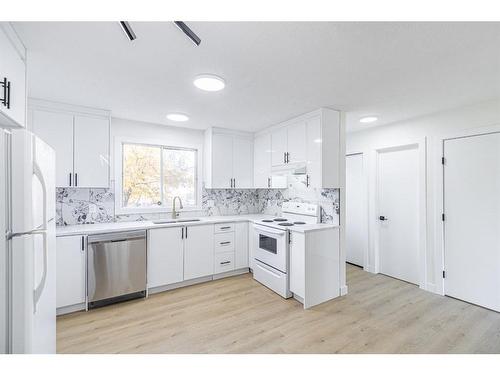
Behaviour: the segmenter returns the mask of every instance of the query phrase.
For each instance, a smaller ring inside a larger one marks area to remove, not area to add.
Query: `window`
[[[172,205],[172,201],[175,196],[179,196],[185,206],[197,206],[197,150],[144,144],[122,143],[122,200],[121,205],[123,209],[154,208],[168,207]]]

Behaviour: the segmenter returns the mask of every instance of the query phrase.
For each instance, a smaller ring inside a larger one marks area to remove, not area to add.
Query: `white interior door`
[[[367,210],[365,192],[365,183],[363,169],[363,154],[346,155],[346,256],[347,262],[355,264],[364,267],[364,256],[367,252],[368,242]]]
[[[444,282],[445,294],[492,309],[500,311],[500,141],[500,133],[448,140],[444,141],[444,210],[445,214],[444,231],[444,243],[445,249],[444,260],[446,276]]]
[[[379,272],[415,284],[419,284],[419,152],[417,144],[406,147],[388,149],[378,153],[378,211],[379,233]]]

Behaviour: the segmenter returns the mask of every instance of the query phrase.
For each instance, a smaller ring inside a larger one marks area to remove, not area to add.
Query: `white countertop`
[[[275,216],[260,214],[247,214],[243,215],[219,216],[207,216],[199,217],[200,221],[183,222],[160,224],[155,224],[151,221],[114,222],[108,223],[84,224],[65,226],[57,226],[56,233],[57,237],[76,235],[85,235],[98,234],[136,230],[145,230],[155,228],[202,225],[204,224],[243,221],[251,221],[249,222],[259,221],[266,218],[272,218]],[[292,231],[299,232],[304,232],[338,227],[338,225],[321,223],[319,224],[308,224],[300,226],[295,226],[287,228]],[[180,219],[190,219],[186,217]]]

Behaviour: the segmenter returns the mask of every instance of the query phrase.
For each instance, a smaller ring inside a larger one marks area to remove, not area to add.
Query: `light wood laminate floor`
[[[146,300],[137,300],[85,312],[81,312],[59,317],[57,321],[57,348],[59,353],[500,353],[500,314],[460,301],[426,292],[413,285],[381,275],[373,275],[348,264],[347,272],[349,291],[348,295],[307,310],[293,299],[285,300],[253,280],[249,274],[210,282],[153,295]]]

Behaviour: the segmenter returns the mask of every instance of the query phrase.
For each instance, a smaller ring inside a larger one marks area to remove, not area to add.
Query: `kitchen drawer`
[[[222,223],[218,224],[215,224],[214,229],[214,233],[221,233],[230,232],[234,232],[234,223]]]
[[[235,248],[234,243],[234,232],[231,232],[227,233],[218,233],[214,235],[214,248],[216,253],[225,252],[233,252]]]
[[[291,293],[288,291],[289,281],[287,275],[255,259],[254,265],[253,272],[254,279],[274,291],[278,294],[285,298],[291,297]]]
[[[224,253],[216,253],[215,255],[214,274],[222,273],[234,270],[234,252],[226,252]]]

